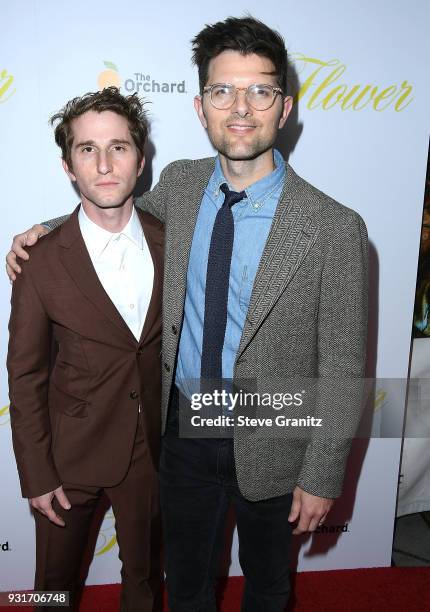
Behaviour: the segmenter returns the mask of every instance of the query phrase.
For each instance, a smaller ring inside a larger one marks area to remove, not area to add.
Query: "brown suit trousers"
[[[63,483],[63,488],[71,504],[71,510],[63,510],[55,499],[54,510],[65,520],[66,528],[56,526],[40,513],[35,511],[36,529],[36,566],[35,589],[48,591],[65,590],[70,592],[70,608],[78,608],[82,574],[81,563],[88,545],[91,527],[101,496],[105,494],[112,506],[122,568],[121,612],[149,612],[161,609],[161,565],[160,561],[161,537],[158,491],[158,475],[150,459],[141,418],[139,420],[130,466],[124,479],[116,486],[104,488]]]

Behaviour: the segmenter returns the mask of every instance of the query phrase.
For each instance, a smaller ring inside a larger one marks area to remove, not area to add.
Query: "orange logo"
[[[106,69],[98,75],[97,81],[99,90],[101,90],[107,87],[112,86],[120,87],[121,79],[119,74],[118,69],[114,63],[106,61],[103,61]]]

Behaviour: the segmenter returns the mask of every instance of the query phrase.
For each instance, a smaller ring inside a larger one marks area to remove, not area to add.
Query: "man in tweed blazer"
[[[246,611],[283,611],[289,594],[288,551],[291,534],[315,530],[324,520],[332,504],[341,491],[350,438],[359,415],[356,381],[364,375],[367,308],[367,238],[365,225],[358,214],[331,199],[300,178],[273,147],[277,132],[285,123],[293,101],[285,94],[287,55],[281,36],[253,18],[231,19],[206,27],[194,40],[194,59],[199,69],[200,95],[194,99],[198,116],[218,154],[217,158],[175,161],[165,168],[155,189],[136,201],[136,205],[160,218],[167,225],[163,306],[163,387],[162,410],[163,448],[160,469],[168,593],[172,611],[215,611],[214,584],[228,502],[232,502],[236,511],[241,564],[246,580],[242,609]],[[319,379],[317,393],[305,409],[326,424],[323,431],[304,436],[268,435],[257,429],[234,428],[234,445],[229,439],[183,438],[178,433],[179,403],[190,403],[189,379],[199,378],[207,329],[205,301],[213,236],[224,194],[234,190],[237,203],[231,208],[234,225],[224,343],[222,349],[222,377],[253,382],[260,392],[286,392],[286,380]],[[15,239],[13,249],[22,256],[23,234]],[[8,255],[9,266],[19,272],[12,254]],[[337,394],[331,381],[342,381]],[[48,222],[52,228],[63,219]]]

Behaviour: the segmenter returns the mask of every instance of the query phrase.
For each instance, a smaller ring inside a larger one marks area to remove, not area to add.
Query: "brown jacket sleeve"
[[[11,304],[11,313],[9,325],[9,342],[7,362],[9,378],[10,410],[13,444],[21,485],[23,497],[35,497],[56,489],[61,483],[55,468],[51,451],[51,428],[48,405],[49,370],[52,337],[51,324],[31,277],[31,265],[27,264],[13,285]]]

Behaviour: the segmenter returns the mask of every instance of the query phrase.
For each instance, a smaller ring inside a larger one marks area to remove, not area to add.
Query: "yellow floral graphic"
[[[9,411],[9,405],[3,406],[5,407],[0,408],[0,426],[5,425],[9,422],[10,418]]]
[[[115,520],[114,515],[111,508],[106,514],[100,530],[96,545],[95,556],[100,556],[108,552],[116,545],[117,541],[115,529]]]
[[[4,103],[15,93],[16,89],[11,89],[14,81],[14,76],[8,73],[7,69],[2,69],[0,72],[0,103]]]

